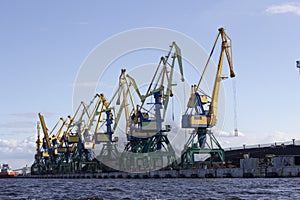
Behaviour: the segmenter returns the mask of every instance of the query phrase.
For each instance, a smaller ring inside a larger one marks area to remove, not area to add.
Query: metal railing
[[[248,145],[243,144],[245,145],[238,147],[232,147],[224,148],[225,151],[232,150],[250,149],[255,148],[259,148],[272,147],[279,146],[296,145],[300,145],[300,140],[298,140],[292,139],[294,140],[283,142],[277,142],[265,144]]]

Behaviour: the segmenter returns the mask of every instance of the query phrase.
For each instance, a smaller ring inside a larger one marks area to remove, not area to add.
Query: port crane
[[[98,98],[98,95],[95,95],[90,103],[87,105],[82,101],[75,112],[74,116],[69,115],[68,118],[69,121],[67,125],[67,129],[65,130],[63,136],[59,140],[58,150],[61,154],[60,165],[60,171],[80,171],[84,170],[83,167],[84,165],[86,170],[90,165],[96,165],[92,163],[93,158],[92,157],[92,153],[93,145],[91,137],[92,137],[90,133],[86,131],[86,127],[90,126],[90,119],[93,108],[94,101]],[[99,101],[98,99],[96,106]]]
[[[38,131],[38,135],[36,143],[37,145],[34,164],[32,166],[32,171],[47,173],[55,171],[66,172],[72,172],[88,170],[93,170],[98,168],[99,163],[93,158],[92,151],[96,145],[94,133],[92,129],[95,125],[96,118],[98,117],[96,128],[97,130],[101,119],[103,108],[107,103],[103,94],[96,94],[88,105],[83,102],[81,102],[75,112],[74,116],[69,115],[66,119],[62,118],[55,125],[51,132],[49,132],[45,122],[44,116],[40,113],[38,114],[40,121],[37,127]],[[40,132],[41,126],[44,134],[42,141],[41,140]],[[56,134],[53,133],[57,130]],[[99,111],[100,107],[102,111]]]
[[[203,72],[197,85],[192,85],[191,95],[188,102],[186,110],[182,117],[182,128],[192,128],[194,129],[185,145],[181,159],[181,164],[185,167],[193,166],[195,163],[194,154],[210,154],[210,158],[211,164],[223,163],[225,160],[225,155],[224,151],[210,129],[216,125],[219,93],[221,80],[228,78],[223,76],[222,77],[223,61],[226,54],[226,56],[229,67],[231,79],[236,76],[233,70],[232,53],[232,49],[231,40],[225,32],[224,28],[219,28],[219,32],[205,66]],[[221,50],[215,78],[214,85],[211,97],[200,88],[200,85],[212,56],[219,38],[221,38]],[[207,141],[207,137],[209,137],[209,141]]]
[[[102,123],[102,117],[103,111],[106,106],[107,109],[107,102],[106,98],[103,93],[99,94],[96,94],[89,104],[85,106],[84,102],[81,103],[83,108],[80,118],[76,122],[75,124],[77,128],[76,133],[78,132],[79,140],[76,147],[74,152],[72,155],[72,159],[77,165],[77,170],[81,171],[84,170],[92,171],[96,170],[100,168],[100,163],[96,158],[93,151],[98,143],[98,138],[96,134],[99,128],[99,124]],[[107,134],[106,137],[111,138],[111,135]],[[106,111],[110,113],[110,110]],[[107,122],[110,118],[106,120]]]
[[[118,169],[119,167],[119,160],[120,154],[117,147],[117,143],[120,139],[117,137],[112,137],[115,132],[115,130],[113,127],[113,123],[116,127],[117,122],[118,124],[119,119],[116,120],[118,121],[114,124],[115,119],[114,118],[114,114],[115,108],[111,105],[111,101],[109,102],[103,93],[102,94],[101,92],[100,97],[102,104],[101,108],[96,112],[98,116],[97,122],[96,125],[94,132],[94,140],[95,144],[102,144],[102,147],[100,153],[96,157],[97,160],[100,161],[100,168],[103,170],[107,170]],[[106,127],[105,131],[102,131],[99,129],[105,125]],[[105,113],[105,118],[103,121],[103,113]]]
[[[45,121],[44,116],[40,113],[38,114],[40,121],[37,125],[38,133],[37,142],[36,140],[37,147],[35,157],[35,167],[36,167],[38,171],[45,171],[49,172],[55,169],[58,163],[58,154],[57,150],[55,146],[57,140],[54,137],[56,136],[53,136],[53,138],[50,136],[53,131],[57,126],[59,122],[55,125],[54,129],[49,133]],[[44,137],[42,141],[40,139],[40,132],[41,126],[44,134]]]
[[[33,172],[37,171],[45,173],[50,173],[54,171],[62,171],[66,168],[70,168],[69,165],[71,165],[72,157],[74,153],[79,142],[79,135],[69,134],[74,126],[74,118],[68,115],[69,122],[62,117],[56,124],[53,129],[49,132],[43,115],[40,112],[38,115],[40,120],[37,127],[38,133],[37,142],[36,140],[37,146],[35,158],[35,162],[32,169]],[[41,126],[44,134],[42,141],[40,139],[40,132]],[[53,134],[61,121],[62,123],[56,134]],[[76,113],[78,113],[80,107],[78,107]]]
[[[169,165],[175,161],[175,152],[170,143],[166,134],[165,133],[170,131],[171,127],[167,125],[163,129],[163,122],[164,122],[169,101],[169,98],[173,96],[172,88],[175,84],[172,83],[173,79],[175,63],[177,61],[181,75],[181,80],[184,81],[182,64],[181,51],[175,42],[173,42],[167,55],[161,58],[150,83],[145,95],[141,95],[137,85],[133,77],[124,74],[127,70],[123,69],[119,80],[119,84],[123,92],[123,99],[121,107],[124,107],[126,118],[126,134],[128,142],[125,147],[125,152],[122,157],[124,165],[130,168],[135,168],[139,165],[138,162],[142,160],[143,166],[147,166],[149,168],[161,167],[164,159],[165,157]],[[141,105],[135,105],[130,87],[133,87],[140,100]],[[154,97],[154,102],[146,103],[146,100],[150,97]],[[151,108],[146,108],[146,105],[151,105]],[[129,107],[129,101],[131,104],[131,110]],[[134,166],[128,166],[128,164],[133,165]],[[159,162],[161,166],[157,166]]]
[[[43,171],[45,171],[45,165],[42,155],[41,147],[42,143],[40,136],[40,128],[41,130],[40,122],[38,122],[37,125],[37,133],[36,148],[36,152],[34,158],[34,162],[31,167],[31,174],[39,174]]]
[[[59,164],[60,156],[61,156],[59,151],[60,149],[58,148],[59,138],[61,138],[64,126],[65,128],[66,126],[66,122],[67,121],[62,118],[56,123],[53,129],[49,132],[45,122],[44,116],[40,113],[38,115],[40,120],[37,124],[37,132],[36,149],[35,160],[33,166],[32,164],[33,173],[42,172],[50,172],[56,169]],[[61,121],[63,122],[61,126],[56,134],[57,135],[53,134]],[[41,126],[43,131],[44,135],[43,139],[41,141]]]

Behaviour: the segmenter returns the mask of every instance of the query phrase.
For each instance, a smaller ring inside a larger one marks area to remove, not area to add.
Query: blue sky
[[[103,2],[97,1],[59,1],[55,3],[48,1],[27,1],[1,1],[0,12],[0,88],[1,94],[0,137],[0,162],[9,162],[14,168],[32,164],[35,147],[37,112],[43,112],[50,128],[58,118],[73,113],[72,103],[73,87],[78,72],[83,61],[96,46],[110,37],[121,32],[135,28],[152,27],[168,28],[182,33],[192,38],[202,46],[208,53],[211,48],[219,27],[224,27],[233,41],[233,60],[236,73],[238,124],[238,128],[241,133],[240,137],[224,137],[231,131],[232,115],[232,89],[229,83],[225,83],[227,124],[218,140],[225,146],[241,146],[245,144],[265,143],[295,139],[300,139],[299,134],[300,126],[299,122],[300,98],[299,89],[300,77],[294,61],[300,58],[299,52],[300,42],[300,4],[292,1],[233,1],[189,1],[184,3],[171,1],[132,1],[128,2],[116,1]],[[189,79],[198,80],[198,77],[185,77]],[[217,55],[213,60],[217,62]],[[118,73],[112,76],[117,77]]]

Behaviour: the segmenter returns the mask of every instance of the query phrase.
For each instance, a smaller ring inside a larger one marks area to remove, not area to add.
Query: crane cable
[[[299,70],[299,76],[300,74],[300,61],[298,61],[300,60],[296,61],[296,65]]]
[[[174,114],[174,98],[172,98],[172,120],[174,123],[174,117],[175,119]]]
[[[238,136],[237,120],[237,98],[236,85],[236,81],[237,80],[233,79],[232,88],[233,86],[233,101],[234,117],[234,136]]]
[[[203,78],[209,63],[210,63],[211,58],[212,56],[217,43],[220,35],[220,33],[218,33],[218,35],[215,41],[212,49],[206,63],[201,76],[199,82],[198,82],[196,90],[198,90],[200,88],[200,84],[201,84]]]

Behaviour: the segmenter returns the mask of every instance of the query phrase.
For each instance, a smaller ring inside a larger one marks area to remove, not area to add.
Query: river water
[[[300,199],[300,178],[268,178],[239,179],[235,178],[215,179],[194,179],[190,178],[164,179],[33,179],[10,178],[6,179],[0,179],[0,199],[34,199],[38,200],[43,199],[89,199],[93,200],[106,199],[122,199],[126,200],[133,199],[189,199],[230,199],[234,200],[241,199]]]

